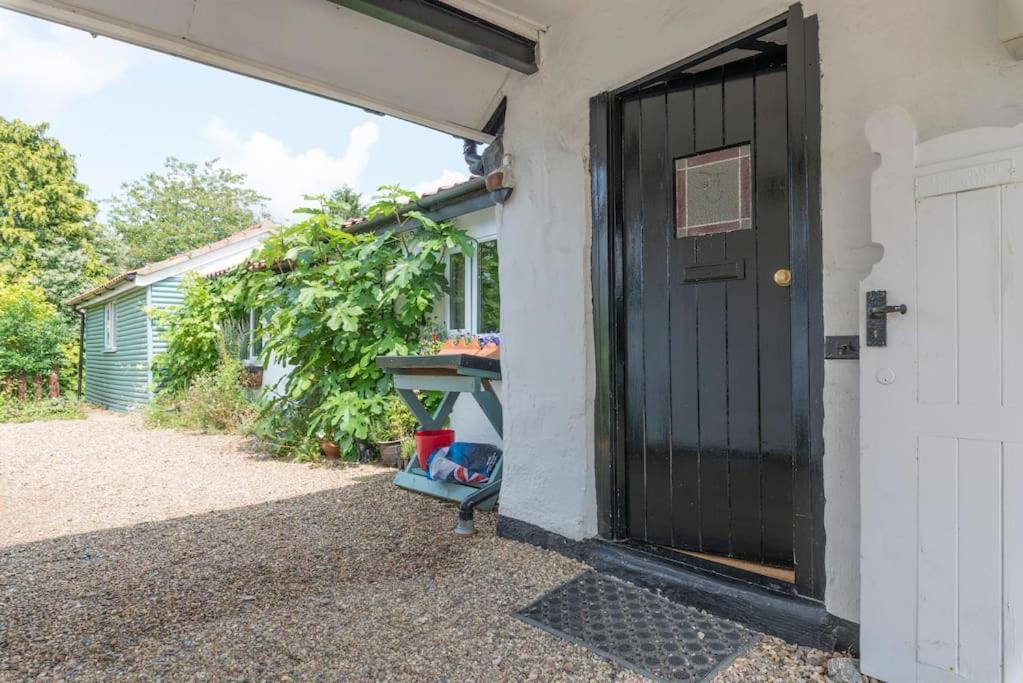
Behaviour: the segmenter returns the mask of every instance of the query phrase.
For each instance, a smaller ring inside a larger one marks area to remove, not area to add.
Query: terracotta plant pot
[[[400,467],[401,461],[401,441],[388,441],[377,443],[377,447],[380,457],[381,464],[391,467]]]
[[[325,440],[320,440],[319,444],[321,452],[326,460],[331,461],[337,461],[340,457],[340,449],[338,444]]]
[[[470,340],[455,339],[446,341],[442,346],[437,355],[470,355],[489,358],[500,358],[500,346],[497,344],[489,343],[482,346],[475,342]]]

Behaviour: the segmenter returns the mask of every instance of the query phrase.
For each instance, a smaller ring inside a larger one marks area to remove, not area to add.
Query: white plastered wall
[[[514,157],[515,195],[497,211],[500,233],[506,466],[500,513],[577,539],[596,535],[593,442],[594,361],[591,312],[588,147],[588,99],[593,95],[619,86],[785,12],[788,3],[773,0],[648,0],[606,4],[551,27],[541,40],[541,71],[510,88],[504,148]],[[1023,121],[1023,67],[1012,60],[998,36],[997,0],[818,0],[804,3],[805,13],[819,15],[822,62],[824,310],[826,334],[854,334],[858,328],[858,283],[880,253],[869,241],[869,176],[876,164],[862,133],[867,115],[886,104],[902,104],[911,112],[924,139],[960,129],[988,125],[1011,125]],[[840,617],[857,621],[859,582],[858,389],[857,362],[827,360],[825,381],[826,607]]]

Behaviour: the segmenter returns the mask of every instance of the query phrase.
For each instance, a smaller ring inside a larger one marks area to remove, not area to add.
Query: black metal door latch
[[[888,315],[896,313],[904,315],[908,309],[905,304],[891,305],[887,304],[887,290],[876,290],[866,292],[866,345],[870,347],[883,347],[887,345],[887,321]]]
[[[825,359],[832,360],[855,360],[859,359],[860,347],[859,335],[829,335],[825,337]]]

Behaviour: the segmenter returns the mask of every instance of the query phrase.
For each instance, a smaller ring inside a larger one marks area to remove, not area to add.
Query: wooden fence
[[[20,401],[41,400],[45,396],[51,398],[56,398],[60,396],[59,368],[55,366],[51,370],[48,377],[41,374],[36,374],[32,376],[22,375],[15,377],[7,377],[0,380],[0,394],[6,397],[15,398]]]

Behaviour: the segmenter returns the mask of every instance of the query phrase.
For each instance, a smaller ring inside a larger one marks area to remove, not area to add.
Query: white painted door
[[[861,643],[863,671],[887,681],[1023,681],[1023,384],[1023,127],[966,131],[919,144],[912,120],[903,109],[891,108],[873,115],[867,125],[867,137],[882,163],[872,178],[872,236],[884,249],[884,256],[861,286],[861,307],[867,290],[887,290],[889,304],[907,304],[908,313],[889,315],[886,347],[861,347]]]

